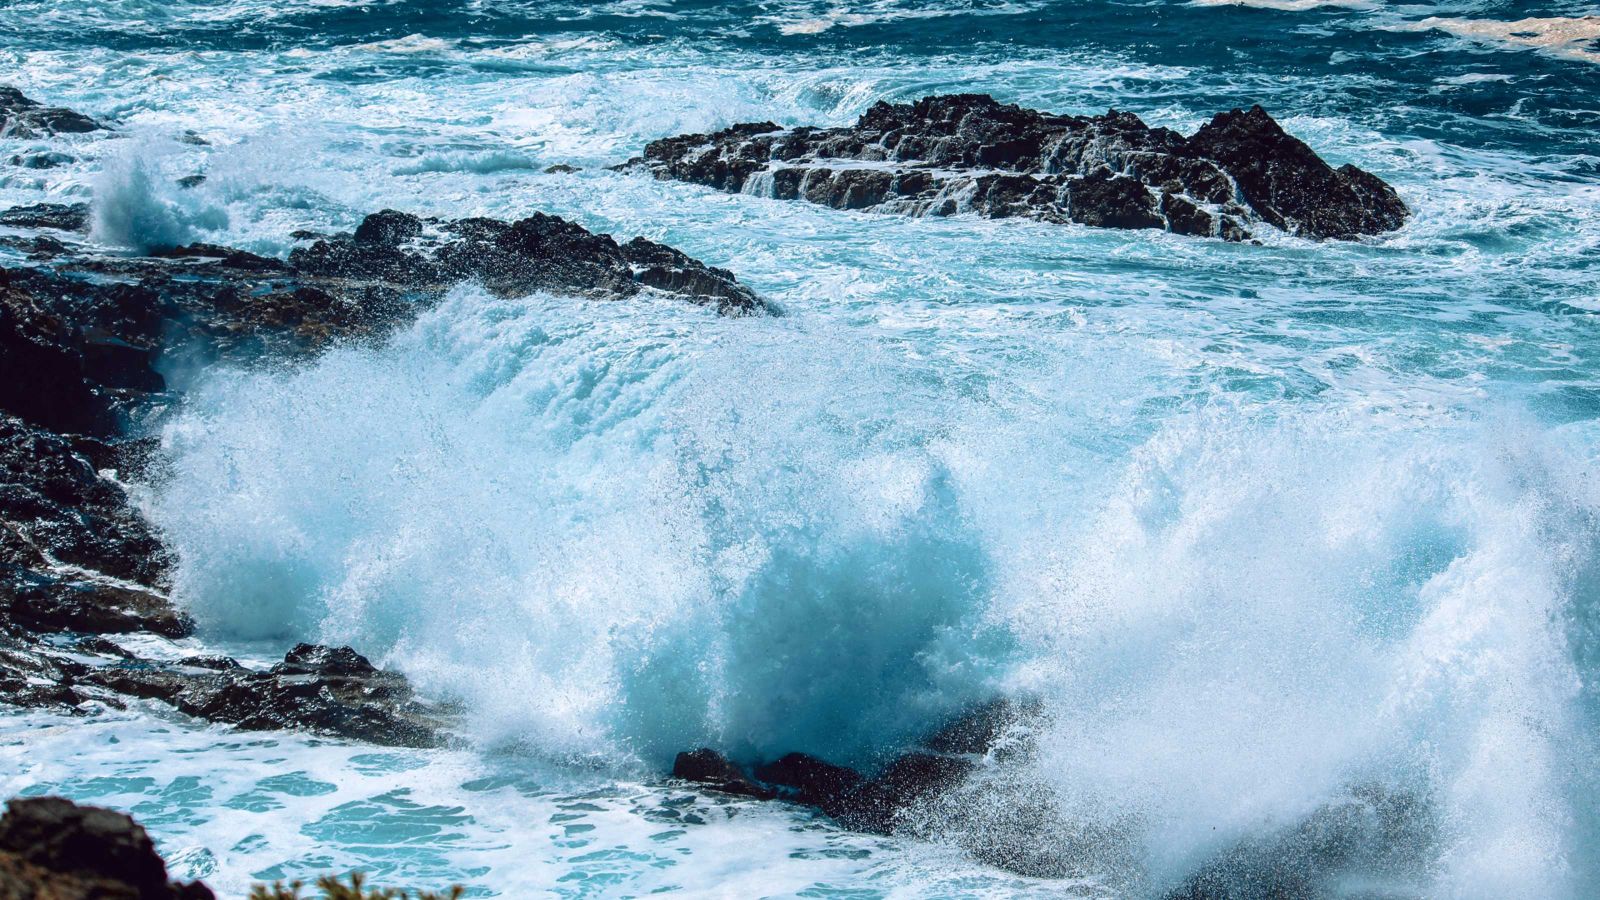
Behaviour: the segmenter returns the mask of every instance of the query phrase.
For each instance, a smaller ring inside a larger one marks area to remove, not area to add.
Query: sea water
[[[381,346],[338,348],[309,364],[168,372],[188,400],[158,423],[166,474],[135,491],[180,557],[175,594],[202,632],[159,652],[223,651],[266,662],[300,639],[350,645],[460,708],[457,750],[397,750],[204,726],[152,705],[76,720],[10,712],[0,719],[0,793],[58,794],[130,811],[151,829],[175,872],[239,898],[253,881],[362,869],[386,886],[464,885],[479,896],[1143,897],[1160,895],[1230,848],[1269,844],[1351,798],[1386,798],[1407,808],[1401,833],[1356,829],[1347,860],[1278,858],[1326,896],[1589,897],[1600,887],[1600,21],[1584,3],[1154,2],[963,0],[558,3],[526,0],[18,0],[0,7],[0,61],[28,95],[117,121],[116,133],[1,144],[70,153],[67,166],[0,171],[0,202],[93,202],[93,242],[115,251],[196,239],[285,255],[294,229],[345,230],[383,206],[436,216],[558,214],[621,238],[644,234],[735,272],[782,314],[733,320],[671,299],[496,298],[467,283]],[[1217,111],[1258,101],[1335,165],[1352,162],[1392,182],[1415,214],[1400,232],[1358,242],[1311,243],[1261,229],[1259,245],[972,217],[910,220],[737,195],[609,171],[655,138],[746,121],[846,125],[874,102],[965,90],[1066,114],[1122,109],[1187,133]],[[696,794],[661,782],[677,750],[713,745],[748,763],[800,750],[869,770],[948,716],[997,695],[1038,698],[1037,753],[996,767],[925,841],[855,835],[804,809]],[[1028,879],[985,865],[992,842],[1021,840],[1067,859],[1068,879]]]

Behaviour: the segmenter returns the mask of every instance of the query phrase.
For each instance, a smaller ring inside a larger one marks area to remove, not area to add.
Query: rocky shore
[[[624,167],[732,192],[807,201],[841,209],[944,216],[969,211],[991,218],[1024,217],[1048,222],[1128,229],[1162,229],[1181,234],[1243,240],[1263,224],[1305,237],[1350,239],[1400,228],[1410,212],[1394,190],[1379,178],[1350,164],[1334,168],[1257,106],[1220,113],[1193,135],[1148,126],[1134,114],[1113,110],[1100,116],[1061,116],[1001,103],[986,94],[931,96],[910,104],[876,103],[852,127],[784,129],[771,122],[741,124],[710,134],[693,134],[655,141]]]
[[[602,300],[624,300],[652,290],[734,315],[764,312],[764,303],[730,273],[642,237],[623,243],[543,213],[510,223],[483,218],[441,222],[387,209],[367,217],[352,234],[298,235],[301,243],[284,261],[205,243],[158,249],[143,257],[90,252],[78,239],[89,222],[87,207],[43,204],[0,212],[0,225],[31,232],[0,237],[0,243],[27,254],[27,265],[0,269],[0,703],[80,715],[138,700],[159,701],[186,715],[250,730],[293,728],[380,744],[435,747],[449,740],[443,724],[449,711],[416,698],[401,675],[380,670],[351,649],[299,645],[271,668],[250,668],[233,659],[176,651],[158,658],[134,652],[122,638],[145,634],[175,641],[192,635],[195,624],[169,601],[173,555],[139,511],[124,482],[148,478],[156,468],[151,430],[182,398],[161,373],[171,367],[307,358],[336,343],[379,339],[443,296],[452,285],[470,279],[505,297],[542,291]],[[69,127],[80,119],[0,93],[18,127]]]
[[[508,298],[541,291],[612,302],[656,292],[731,315],[762,314],[768,306],[730,272],[643,237],[621,242],[555,216],[442,220],[382,209],[347,234],[294,234],[299,244],[284,260],[210,244],[150,248],[146,255],[111,255],[87,249],[88,205],[41,203],[0,211],[1,243],[19,262],[0,271],[0,703],[76,716],[152,701],[182,715],[248,730],[294,729],[381,745],[431,747],[451,745],[451,708],[417,695],[401,675],[380,669],[351,648],[299,644],[272,666],[250,665],[174,643],[192,637],[196,626],[169,598],[175,559],[125,486],[159,475],[154,429],[183,399],[163,374],[171,368],[309,358],[336,344],[380,340],[465,280]],[[1117,111],[1094,117],[1055,116],[970,94],[874,106],[853,127],[784,129],[766,122],[654,142],[627,167],[716,188],[853,209],[934,216],[963,212],[1244,240],[1264,225],[1310,238],[1355,238],[1399,228],[1410,213],[1390,186],[1355,166],[1331,167],[1258,107],[1222,113],[1188,138]],[[1094,844],[1096,834],[1064,833],[1045,799],[1007,785],[982,799],[1007,763],[1031,753],[1042,710],[1031,702],[1000,699],[969,710],[866,772],[797,752],[744,767],[711,747],[678,753],[671,775],[700,790],[805,805],[855,831],[956,840],[984,861],[1028,876],[1059,878],[1077,872],[1073,848]],[[0,898],[209,898],[205,885],[171,882],[147,835],[126,816],[47,798],[16,800],[0,824]],[[1310,868],[1272,869],[1287,854],[1334,870],[1390,833],[1425,846],[1413,800],[1372,793],[1316,813],[1298,830],[1234,849],[1198,872],[1173,897],[1299,896]],[[103,123],[0,87],[1,128],[13,135],[42,136],[98,130]],[[135,650],[130,636],[162,638],[170,653]]]

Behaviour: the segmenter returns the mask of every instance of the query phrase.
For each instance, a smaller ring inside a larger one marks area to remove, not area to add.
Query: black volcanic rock
[[[184,883],[170,881],[164,863],[145,830],[124,814],[100,808],[81,806],[60,797],[12,798],[0,823],[0,897],[22,900],[213,900],[214,894],[200,882]]]
[[[703,748],[693,751],[681,752],[677,755],[672,772],[672,777],[697,783],[723,793],[760,799],[772,799],[777,796],[776,792],[755,783],[736,765],[714,750]]]
[[[102,130],[105,126],[89,117],[66,108],[48,107],[27,97],[14,87],[0,85],[0,135],[16,138],[40,138],[58,134],[81,133]]]
[[[1334,170],[1302,142],[1286,134],[1260,106],[1220,114],[1192,137],[1147,125],[1133,114],[1113,110],[1101,116],[1060,116],[1000,103],[985,94],[931,96],[909,104],[877,103],[850,127],[783,129],[769,122],[738,125],[715,133],[687,135],[655,141],[625,167],[725,190],[809,201],[842,209],[865,209],[920,215],[946,215],[969,210],[991,218],[1017,217],[1126,229],[1165,229],[1184,234],[1241,240],[1249,236],[1245,224],[1260,221],[1311,238],[1352,238],[1400,228],[1409,212],[1386,182],[1351,165]]]
[[[396,246],[419,236],[422,232],[422,220],[417,216],[389,209],[385,209],[366,217],[353,233],[353,239],[358,243],[379,244],[389,246]]]

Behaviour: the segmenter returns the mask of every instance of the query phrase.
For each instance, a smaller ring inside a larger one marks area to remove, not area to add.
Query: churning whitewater
[[[162,358],[167,397],[134,416],[151,464],[117,475],[175,557],[170,596],[198,625],[192,637],[108,637],[150,659],[234,658],[263,670],[299,642],[352,647],[449,712],[451,742],[417,749],[207,723],[150,700],[65,713],[0,707],[0,789],[128,811],[151,831],[172,875],[242,898],[253,883],[357,870],[394,887],[466,886],[469,897],[609,896],[1266,898],[1585,898],[1600,892],[1600,88],[1595,9],[1576,2],[1177,2],[946,0],[565,3],[528,0],[21,0],[0,7],[0,62],[23,93],[113,125],[84,134],[0,134],[0,206],[87,203],[81,233],[0,228],[6,237],[48,234],[122,257],[202,242],[280,260],[385,208],[448,220],[558,215],[593,232],[655,240],[734,274],[766,307],[742,316],[658,290],[607,300],[459,281],[388,333],[290,359]],[[723,191],[622,166],[654,141],[751,122],[845,129],[875,105],[962,92],[1072,116],[1121,111],[1189,136],[1223,110],[1259,104],[1333,166],[1354,165],[1388,182],[1410,213],[1399,228],[1349,240],[1316,240],[1258,223],[1245,241],[972,214],[908,216]],[[668,778],[679,752],[712,747],[746,771],[799,752],[874,776],[939,728],[999,699],[1028,714],[953,785],[885,835],[802,805],[736,796]],[[24,266],[39,244],[0,246],[6,267]]]

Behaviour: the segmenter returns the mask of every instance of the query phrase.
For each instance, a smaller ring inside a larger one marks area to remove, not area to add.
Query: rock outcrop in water
[[[761,799],[780,799],[815,807],[848,828],[873,833],[922,832],[923,809],[976,772],[991,755],[1018,752],[1026,743],[1032,721],[1040,714],[1037,704],[1001,698],[975,707],[922,738],[915,746],[891,759],[873,776],[802,753],[791,753],[756,767],[751,775],[718,752],[708,748],[678,754],[672,776],[724,793]]]
[[[995,218],[1016,217],[1125,229],[1163,229],[1178,233],[1242,241],[1259,222],[1310,238],[1355,238],[1400,228],[1409,212],[1394,190],[1379,178],[1352,165],[1332,168],[1304,143],[1285,132],[1260,106],[1220,113],[1192,136],[1148,126],[1132,113],[1113,111],[1093,117],[1055,115],[997,102],[987,95],[931,96],[910,104],[877,103],[849,128],[782,128],[770,122],[737,125],[712,134],[693,134],[655,141],[627,167],[723,190],[807,201],[839,208],[942,216],[968,211]]]
[[[445,741],[440,710],[418,700],[400,675],[379,670],[349,648],[298,647],[269,671],[256,671],[224,657],[143,659],[105,636],[139,634],[182,639],[195,627],[168,599],[172,555],[135,506],[122,479],[148,472],[154,447],[136,434],[178,400],[161,373],[163,367],[304,357],[337,342],[379,339],[436,300],[454,283],[472,278],[505,297],[542,291],[621,300],[651,289],[737,315],[765,309],[759,298],[729,273],[642,237],[623,244],[559,218],[537,214],[510,224],[485,218],[443,222],[385,210],[367,218],[353,234],[319,236],[283,261],[206,243],[170,248],[148,257],[93,256],[46,236],[5,240],[34,254],[38,267],[0,269],[0,702],[76,714],[137,699],[158,700],[192,716],[249,729],[295,728],[382,744],[434,746]],[[78,224],[84,209],[40,205],[0,215],[10,227],[58,229]]]
[[[368,217],[354,234],[319,240],[290,254],[289,266],[300,275],[372,281],[423,289],[464,280],[478,281],[501,296],[521,296],[538,290],[605,298],[627,298],[647,287],[684,297],[696,303],[713,305],[727,314],[761,311],[763,303],[727,270],[711,267],[667,246],[638,237],[624,244],[560,218],[539,213],[512,223],[480,217],[453,221],[425,220],[389,209]]]
[[[16,87],[0,86],[0,136],[29,139],[46,137],[58,134],[85,133],[104,129],[105,125],[87,116],[66,108],[46,106],[24,95]]]
[[[81,806],[59,797],[13,798],[0,822],[0,896],[9,900],[212,900],[214,893],[200,882],[181,883],[170,880],[165,865],[145,830],[124,814],[104,809]]]

